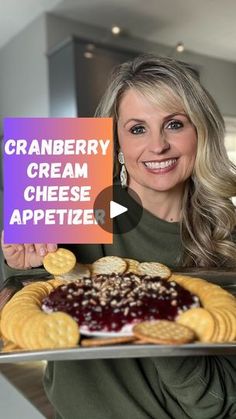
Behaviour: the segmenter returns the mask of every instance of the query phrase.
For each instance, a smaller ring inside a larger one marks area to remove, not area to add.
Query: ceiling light
[[[115,26],[112,26],[111,30],[114,35],[119,35],[121,31],[121,28],[119,26],[113,25]]]
[[[185,49],[184,44],[182,42],[178,42],[176,46],[176,51],[180,53],[182,53]]]
[[[84,53],[84,57],[88,59],[94,58],[92,57],[94,56],[92,52],[88,51],[85,51]]]

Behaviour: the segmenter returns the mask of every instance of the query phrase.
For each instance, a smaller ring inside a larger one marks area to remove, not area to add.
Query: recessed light
[[[121,30],[122,29],[118,26],[114,25],[115,26],[112,26],[111,30],[114,35],[116,35],[120,34]]]
[[[178,42],[176,46],[176,51],[181,53],[182,52],[183,52],[185,48],[183,43],[182,42]]]
[[[88,51],[85,51],[84,53],[84,57],[88,59],[94,58],[92,57],[94,56],[92,52]]]

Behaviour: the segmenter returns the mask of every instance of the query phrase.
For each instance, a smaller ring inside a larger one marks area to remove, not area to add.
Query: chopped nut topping
[[[158,277],[154,278],[147,275],[137,275],[132,273],[124,274],[100,275],[89,278],[86,277],[74,282],[60,286],[49,294],[42,302],[42,309],[47,312],[62,311],[69,313],[78,323],[81,327],[85,327],[91,331],[119,331],[128,324],[133,324],[139,321],[154,319],[166,319],[173,320],[182,312],[193,307],[199,307],[199,301],[198,297],[193,295],[181,286],[172,281],[168,282]]]

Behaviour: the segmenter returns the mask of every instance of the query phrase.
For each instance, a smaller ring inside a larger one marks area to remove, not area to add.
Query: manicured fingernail
[[[46,254],[46,252],[44,248],[40,248],[40,250],[39,251],[41,256],[45,256]]]
[[[32,253],[34,252],[34,247],[32,246],[29,247],[29,252]]]
[[[57,250],[57,248],[56,244],[48,244],[48,250],[52,252]]]

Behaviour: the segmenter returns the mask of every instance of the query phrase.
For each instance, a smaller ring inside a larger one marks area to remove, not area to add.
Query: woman
[[[122,186],[133,189],[141,198],[144,209],[141,221],[136,228],[125,234],[115,234],[113,245],[75,245],[70,247],[77,255],[79,261],[87,263],[105,255],[116,255],[141,260],[156,260],[174,268],[181,266],[203,266],[207,267],[236,266],[236,247],[232,240],[235,227],[235,209],[230,198],[236,194],[236,169],[228,160],[224,145],[224,127],[223,120],[213,100],[200,84],[194,72],[187,66],[170,59],[144,56],[122,65],[117,69],[97,111],[97,116],[113,116],[116,142],[115,159],[120,172]],[[167,418],[182,419],[186,418],[199,419],[236,418],[236,357],[188,357],[184,358],[156,358],[55,362],[49,363],[45,377],[45,388],[57,412],[57,418],[70,419],[82,418],[101,419],[118,419],[122,417],[129,419]],[[26,268],[40,266],[45,253],[56,249],[49,245],[3,245],[3,251],[8,265],[14,268]],[[127,215],[129,223],[139,204],[133,199],[133,209]],[[114,221],[119,225],[119,216]]]

